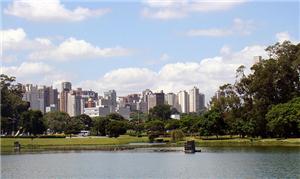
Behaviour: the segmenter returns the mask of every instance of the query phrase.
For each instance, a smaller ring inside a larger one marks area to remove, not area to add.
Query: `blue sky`
[[[251,59],[256,55],[265,55],[263,49],[277,41],[290,40],[294,42],[299,42],[299,1],[234,1],[225,3],[221,1],[206,4],[201,1],[153,1],[134,2],[112,1],[60,1],[56,0],[45,3],[37,3],[33,1],[6,1],[2,2],[2,19],[3,45],[2,72],[15,75],[20,82],[42,84],[58,86],[61,81],[68,80],[76,86],[95,90],[100,92],[114,87],[120,95],[141,91],[145,88],[177,92],[181,90],[187,90],[194,86],[198,86],[203,93],[210,97],[220,84],[233,81],[235,67],[242,64],[250,67],[252,63]],[[85,8],[85,12],[74,13],[77,7]],[[67,50],[59,45],[64,42],[68,42]],[[49,8],[49,3],[54,3],[52,12]],[[107,55],[102,49],[111,50]],[[10,36],[18,38],[11,41]],[[78,45],[73,49],[73,43]]]

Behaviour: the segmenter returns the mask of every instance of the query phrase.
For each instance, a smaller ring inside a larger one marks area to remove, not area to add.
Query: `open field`
[[[137,146],[126,145],[130,143],[135,143],[148,142],[148,137],[135,137],[124,135],[117,138],[100,137],[68,138],[37,138],[33,139],[27,138],[1,138],[1,152],[9,152],[13,151],[13,144],[15,141],[19,141],[21,145],[22,150],[29,150],[33,151],[46,150],[79,150],[83,149],[100,150],[111,150],[120,147],[125,147],[125,149],[129,149]],[[212,138],[209,140],[205,140],[193,137],[186,137],[185,140],[195,140],[198,147],[202,147],[215,146],[293,146],[300,147],[300,138],[280,139],[243,139],[239,138],[227,139],[221,139],[215,140]],[[164,147],[173,146],[183,146],[184,140],[176,143],[167,143]],[[150,147],[141,145],[137,147]],[[170,138],[163,138],[166,140],[170,140]]]

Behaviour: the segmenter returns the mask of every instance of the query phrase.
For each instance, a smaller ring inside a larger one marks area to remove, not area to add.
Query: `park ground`
[[[149,147],[149,145],[128,145],[131,143],[149,143],[148,137],[135,137],[127,135],[123,135],[117,138],[102,137],[92,136],[88,137],[56,138],[1,138],[1,154],[10,153],[14,151],[14,142],[17,141],[21,144],[21,151],[31,151],[29,152],[52,150],[112,150],[133,149],[139,147]],[[195,140],[197,147],[207,147],[222,146],[226,147],[233,146],[275,146],[300,147],[300,138],[277,139],[273,138],[264,139],[254,138],[237,138],[220,137],[218,138],[212,137],[201,139],[197,137],[186,137],[183,141],[173,142],[168,138],[166,137],[161,139],[167,144],[158,146],[163,147],[183,147],[185,140]]]

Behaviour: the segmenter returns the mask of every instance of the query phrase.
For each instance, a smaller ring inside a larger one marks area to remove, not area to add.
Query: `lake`
[[[185,154],[181,151],[167,152],[154,152],[150,149],[137,149],[133,150],[112,152],[100,151],[80,151],[58,152],[27,153],[21,154],[1,155],[1,178],[78,178],[109,178],[113,179],[118,178],[168,178],[172,179],[177,178],[300,178],[300,152],[299,147],[201,147],[202,152],[194,154]]]

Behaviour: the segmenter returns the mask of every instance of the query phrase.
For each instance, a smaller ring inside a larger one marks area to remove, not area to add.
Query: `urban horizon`
[[[140,111],[138,112],[148,113],[150,109],[156,106],[166,104],[177,111],[178,115],[180,113],[200,112],[205,110],[205,95],[199,92],[198,87],[193,87],[192,89],[179,91],[178,93],[164,93],[163,90],[158,92],[154,92],[149,89],[146,89],[139,93],[135,93],[124,96],[117,96],[117,93],[114,89],[104,92],[102,96],[91,89],[89,90],[83,90],[80,88],[72,89],[72,85],[71,82],[63,82],[61,85],[61,92],[51,86],[41,86],[30,84],[21,85],[24,91],[23,100],[29,102],[31,110],[39,110],[45,113],[53,111],[59,111],[66,112],[71,116],[77,116],[83,114],[89,115],[90,117],[105,116],[114,112],[118,113],[129,120],[131,112]]]

